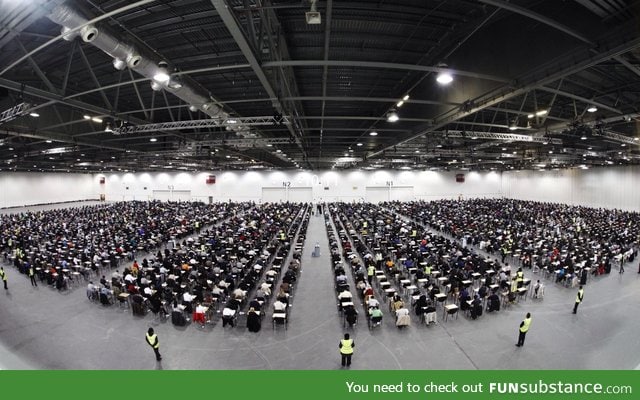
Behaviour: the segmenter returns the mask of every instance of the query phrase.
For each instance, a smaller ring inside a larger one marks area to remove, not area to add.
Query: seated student
[[[245,300],[247,291],[238,288],[233,291],[232,296],[237,300],[241,302],[242,302]]]
[[[344,310],[344,315],[347,322],[351,328],[356,324],[357,320],[357,315],[358,315],[357,311],[354,306],[346,306]]]
[[[250,332],[259,332],[261,328],[261,318],[253,307],[250,307],[248,312],[247,315],[247,327]]]
[[[183,295],[183,305],[186,307],[185,311],[189,314],[191,314],[193,310],[192,301],[195,300],[195,296],[191,295],[187,290]]]
[[[270,296],[271,294],[271,286],[269,283],[265,282],[263,282],[260,286],[259,290],[261,290],[265,297],[266,296]]]
[[[479,296],[475,295],[474,299],[471,306],[471,318],[475,320],[478,317],[482,315],[483,310],[482,301],[481,301]]]
[[[100,289],[100,300],[101,304],[106,305],[110,305],[111,303],[111,299],[112,293],[108,288],[104,287]]]
[[[287,304],[279,299],[278,299],[274,302],[273,306],[274,308],[274,312],[286,312],[287,306]]]
[[[162,303],[160,291],[156,291],[149,299],[150,309],[154,315],[158,315],[160,312],[161,316],[167,316],[166,310],[162,307]]]
[[[276,299],[284,303],[288,304],[290,295],[281,287],[281,288],[276,297]]]
[[[193,322],[199,322],[203,324],[207,323],[206,322],[206,315],[207,307],[206,307],[199,303],[197,303],[195,309],[193,317]]]
[[[232,327],[234,326],[234,321],[240,305],[235,299],[230,299],[225,306],[222,312],[223,328],[228,324]]]
[[[415,302],[414,306],[414,310],[416,315],[419,316],[423,314],[425,310],[424,309],[428,306],[429,302],[429,301],[426,296],[427,295],[421,295],[419,299]]]
[[[380,325],[382,320],[383,314],[379,307],[374,307],[369,310],[372,326]]]
[[[402,307],[397,310],[396,311],[396,326],[399,328],[406,327],[404,326],[409,326],[411,321],[410,318],[409,314],[409,310],[403,305]]]
[[[488,307],[487,312],[498,311],[500,310],[500,299],[497,293],[494,291],[488,298]]]
[[[485,282],[480,288],[478,292],[478,296],[482,299],[486,297],[488,295],[489,289]]]
[[[340,302],[351,301],[352,299],[352,294],[348,289],[347,291],[346,289],[339,293],[338,298]]]
[[[440,289],[436,286],[434,285],[430,291],[429,290],[429,295],[432,301],[435,300],[435,295],[439,294],[440,293]]]
[[[261,309],[261,307],[264,302],[264,298],[257,296],[255,296],[257,297],[250,301],[249,306],[249,307],[254,309],[256,311],[260,311]]]
[[[372,296],[366,300],[366,304],[368,309],[375,308],[379,308],[380,304],[378,300]]]
[[[395,295],[392,300],[391,302],[390,309],[394,312],[404,307],[404,302],[400,296],[399,295]]]
[[[460,294],[459,297],[460,310],[464,311],[470,308],[468,303],[466,303],[470,300],[470,296],[467,289],[465,287]]]

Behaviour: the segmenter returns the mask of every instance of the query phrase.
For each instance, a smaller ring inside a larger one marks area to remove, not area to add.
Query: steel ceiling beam
[[[113,133],[117,135],[143,133],[148,132],[167,131],[187,129],[214,128],[249,126],[264,126],[284,124],[289,124],[289,117],[284,117],[280,120],[276,120],[275,116],[259,116],[255,117],[231,117],[224,120],[211,119],[189,120],[148,124],[122,127],[113,129]]]
[[[225,0],[211,0],[212,3],[228,30],[234,39],[267,93],[268,97],[274,99],[274,106],[279,109],[282,114],[289,113],[284,109],[264,70],[252,48],[235,17],[230,10],[230,7]],[[304,149],[299,137],[296,133],[291,125],[287,125],[291,134],[295,139],[304,153]]]
[[[487,132],[471,131],[450,130],[441,132],[447,137],[463,138],[472,139],[481,139],[498,140],[520,142],[536,142],[541,143],[546,142],[554,144],[562,144],[562,140],[557,138],[553,138],[535,137],[530,135],[507,133]]]
[[[333,0],[327,0],[327,4],[325,14],[324,48],[323,55],[324,61],[328,61],[329,56],[330,42],[331,27],[333,3]],[[321,94],[322,98],[321,109],[321,116],[325,117],[327,90],[328,70],[328,66],[324,64],[322,74],[322,90]],[[324,127],[324,119],[322,119],[320,126],[320,141],[318,150],[320,158],[322,155],[322,151]]]
[[[440,129],[463,118],[503,102],[522,95],[538,87],[546,85],[568,76],[592,67],[619,55],[623,54],[640,46],[640,37],[636,37],[621,44],[616,45],[614,38],[609,38],[610,42],[603,41],[601,48],[608,49],[594,55],[589,49],[579,49],[556,60],[553,65],[546,64],[533,70],[519,78],[510,85],[506,85],[498,89],[490,91],[479,97],[471,108],[466,110],[452,109],[435,120],[431,123],[416,130],[414,134],[398,141],[395,145],[408,142]],[[374,157],[381,154],[386,150],[392,149],[394,145],[390,145],[370,154],[369,157]]]
[[[10,136],[21,137],[43,140],[52,140],[58,142],[85,146],[100,149],[105,149],[123,152],[130,151],[130,148],[110,145],[103,142],[94,141],[78,138],[74,136],[66,135],[54,132],[35,131],[23,130],[16,130],[16,126],[8,130],[2,130],[2,133]],[[42,154],[48,154],[45,149]]]
[[[620,110],[605,104],[589,99],[560,90],[556,89],[549,88],[544,86],[540,86],[536,88],[536,89],[562,96],[586,103],[588,105],[595,105],[600,108],[608,110],[614,112],[618,114],[622,114],[624,113]]]
[[[197,142],[197,146],[226,146],[238,148],[271,147],[269,146],[284,145],[291,145],[291,138],[287,137],[285,138],[253,138],[231,139],[206,140]]]
[[[532,11],[528,9],[506,1],[500,0],[479,0],[479,2],[501,8],[526,17],[535,20],[553,28],[563,32],[589,45],[596,45],[590,39],[578,32],[552,19]]]
[[[635,138],[624,135],[611,131],[607,129],[601,130],[596,129],[591,131],[593,135],[602,137],[617,141],[622,143],[629,144],[637,146],[640,146],[640,141],[637,137]]]
[[[262,66],[266,68],[287,66],[298,67],[322,67],[326,66],[333,67],[347,67],[406,70],[437,73],[442,72],[449,72],[455,75],[487,80],[503,83],[509,83],[508,79],[491,75],[459,70],[454,70],[447,68],[443,68],[419,65],[397,63],[348,60],[292,60],[288,61],[275,61],[262,63]]]

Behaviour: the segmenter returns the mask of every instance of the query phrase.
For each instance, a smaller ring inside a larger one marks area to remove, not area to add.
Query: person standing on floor
[[[341,365],[347,367],[351,365],[351,361],[354,350],[355,344],[353,340],[354,339],[350,339],[350,335],[347,333],[344,334],[344,339],[340,341],[339,346],[341,357]]]
[[[163,359],[162,358],[159,352],[159,341],[157,336],[158,335],[154,333],[154,328],[149,328],[147,333],[146,336],[146,340],[148,344],[152,347],[156,356],[156,361],[160,361]]]
[[[36,287],[38,286],[35,277],[35,271],[33,266],[32,264],[29,268],[28,273],[31,283],[32,286]]]
[[[8,290],[7,282],[8,280],[7,275],[3,268],[4,267],[0,267],[0,279],[1,277],[4,285],[4,289],[7,290]]]
[[[582,286],[580,286],[577,295],[573,311],[573,314],[576,314],[579,305],[583,300],[584,295],[584,291]]]
[[[515,346],[520,347],[524,345],[525,337],[530,327],[531,323],[531,314],[527,313],[525,318],[521,323],[519,327],[519,333],[518,342]]]

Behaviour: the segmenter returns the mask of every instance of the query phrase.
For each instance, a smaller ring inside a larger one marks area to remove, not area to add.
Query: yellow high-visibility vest
[[[523,324],[520,328],[520,332],[526,333],[529,329],[531,322],[531,318],[526,318],[523,320]]]
[[[157,339],[157,334],[149,335],[147,332],[146,336],[146,340],[153,348],[158,349],[159,347],[159,343]]]
[[[353,340],[351,339],[346,340],[342,339],[341,342],[340,353],[343,354],[353,354]]]
[[[582,301],[584,290],[582,289],[581,288],[578,292],[576,299],[576,303],[580,303]]]

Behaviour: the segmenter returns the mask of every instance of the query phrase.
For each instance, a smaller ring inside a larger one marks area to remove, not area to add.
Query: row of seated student
[[[415,271],[415,278],[425,280],[424,287],[429,291],[431,303],[439,290],[438,285],[431,285],[430,273],[436,260],[441,271],[449,272],[448,277],[451,293],[460,304],[462,309],[470,308],[470,314],[473,319],[482,314],[483,307],[482,303],[485,297],[490,297],[491,307],[487,307],[493,311],[499,309],[499,299],[495,293],[488,295],[488,287],[492,282],[492,275],[485,274],[486,271],[497,269],[500,263],[496,260],[484,259],[466,249],[460,247],[442,237],[434,237],[421,231],[419,227],[413,231],[413,233],[400,238],[395,244],[402,244],[402,240],[410,240],[408,247],[403,245],[399,247],[401,257],[393,257],[393,253],[386,257],[386,266],[393,265],[392,272],[405,271],[411,267],[417,267]],[[471,280],[471,275],[474,271],[485,276],[485,283],[480,289],[479,295],[469,296],[462,282]],[[378,237],[391,238],[393,242],[393,222],[382,220],[383,224],[374,222],[365,225],[371,226],[383,226],[374,231]],[[508,264],[500,268],[500,280],[503,287],[507,284],[507,276],[511,271]],[[522,286],[524,276],[521,269],[519,269],[514,280],[514,290]],[[374,257],[369,253],[363,257],[371,262],[381,261],[382,257]],[[399,258],[405,258],[399,269],[396,264],[387,262]],[[411,232],[399,224],[395,228],[404,234]],[[436,248],[440,250],[435,254],[431,253],[428,257],[422,257],[427,252]],[[355,209],[351,216],[358,219],[362,216]],[[461,290],[463,302],[458,299],[458,294]],[[366,246],[361,246],[359,251],[367,251]],[[420,249],[413,253],[411,249]],[[396,301],[395,309],[399,308]],[[374,238],[370,243],[376,243]],[[413,293],[417,298],[418,292]],[[425,264],[424,270],[420,267]],[[412,262],[414,257],[417,262]],[[383,263],[378,262],[378,267]],[[426,261],[420,261],[421,257]],[[379,222],[381,217],[377,217]],[[354,225],[358,225],[357,220]],[[379,247],[375,251],[380,251]]]
[[[330,220],[333,220],[335,225],[340,230],[339,237],[343,251],[341,256],[339,248],[338,241],[333,233],[330,238],[331,254],[331,258],[336,284],[336,288],[339,304],[342,306],[345,302],[350,305],[342,308],[344,321],[352,328],[357,322],[358,318],[358,313],[354,303],[352,294],[347,283],[346,274],[343,262],[347,262],[352,276],[356,284],[356,289],[365,308],[368,325],[372,326],[370,309],[367,305],[363,290],[364,280],[364,273],[359,259],[352,251],[351,244],[344,229],[343,222],[335,219],[334,211],[335,207],[327,207],[327,212],[325,212],[325,218],[329,227],[331,224]],[[378,325],[381,321],[382,313],[378,317],[377,313],[373,324]]]
[[[355,242],[356,252],[361,256],[359,257],[352,253],[349,256],[350,248],[350,242],[345,233],[341,238],[342,242],[347,249],[345,255],[349,261],[356,283],[356,288],[360,291],[365,303],[371,327],[379,326],[382,316],[382,312],[380,309],[379,303],[373,296],[373,290],[369,283],[365,278],[366,271],[360,259],[368,260],[370,258],[363,254],[369,249],[360,241],[358,235],[354,231],[350,230],[351,238]],[[409,314],[409,310],[400,296],[396,295],[389,302],[390,311],[395,315],[395,323],[398,328],[402,328],[410,325],[411,320]],[[350,222],[342,218],[341,223],[350,228]],[[337,280],[341,279],[339,274]]]
[[[256,332],[260,330],[262,317],[264,316],[264,305],[269,299],[272,292],[271,288],[276,286],[278,274],[272,267],[267,273],[265,280],[255,291],[255,297],[251,300],[247,314],[247,328],[252,332]],[[300,254],[294,253],[287,269],[282,278],[282,282],[277,290],[276,297],[273,308],[274,312],[286,313],[289,305],[290,295],[300,269]],[[293,210],[292,215],[298,214],[297,218],[286,220],[291,225],[286,229],[287,233],[286,238],[294,236],[299,231],[302,239],[308,223],[308,216],[303,218],[302,214],[306,208],[300,210]],[[243,303],[227,302],[222,311],[222,317],[223,327],[229,325],[233,327],[237,322],[237,317]],[[279,262],[286,260],[288,255],[292,250],[290,242],[278,233],[276,237],[280,244],[274,259],[280,260]],[[247,293],[253,290],[253,287],[247,290]],[[283,266],[279,265],[278,271]]]
[[[631,212],[506,199],[474,199],[476,200],[421,202],[391,205],[396,210],[436,229],[440,229],[465,243],[478,246],[486,251],[501,254],[504,259],[508,255],[516,255],[524,267],[553,269],[566,268],[590,268],[594,274],[610,273],[612,260],[621,263],[632,261],[637,256],[640,234],[640,213]]]
[[[173,237],[182,237],[193,233],[196,227],[215,222],[219,218],[224,218],[236,211],[249,206],[248,204],[227,203],[212,205],[201,203],[120,202],[111,204],[4,215],[0,217],[0,248],[6,263],[10,259],[20,272],[26,274],[31,266],[36,268],[41,279],[48,279],[45,274],[49,266],[57,269],[78,271],[86,275],[87,271],[95,271],[105,265],[114,268],[122,259],[133,258],[137,251],[149,251]]]
[[[228,325],[235,326],[240,309],[243,307],[250,292],[255,291],[255,297],[250,301],[249,309],[253,309],[251,313],[252,329],[254,330],[259,329],[254,320],[255,316],[262,316],[261,307],[268,299],[271,294],[271,289],[275,282],[276,272],[271,268],[266,275],[266,280],[256,287],[265,268],[258,262],[251,270],[250,274],[244,278],[244,284],[241,283],[241,287],[242,293],[236,291],[234,296],[227,301],[222,310],[222,319],[223,327]],[[285,217],[285,224],[278,229],[267,231],[273,235],[273,246],[264,252],[265,258],[273,256],[268,260],[270,264],[274,259],[284,259],[290,248],[290,244],[282,239],[280,233],[295,230],[298,226],[296,220],[291,218],[300,210],[296,207],[291,209],[288,213],[283,211],[278,213],[281,217]],[[242,274],[241,270],[238,274]]]
[[[176,246],[171,250],[165,249],[164,255],[158,251],[157,260],[144,260],[141,267],[135,262],[131,269],[126,268],[122,276],[116,270],[112,276],[113,291],[127,292],[132,295],[140,294],[146,299],[152,301],[152,311],[158,311],[158,301],[154,298],[160,295],[160,301],[169,304],[173,301],[178,301],[188,316],[193,310],[192,301],[200,302],[228,297],[233,294],[233,300],[243,301],[243,294],[253,287],[262,269],[261,265],[275,249],[274,241],[270,242],[266,239],[275,232],[265,223],[263,232],[258,230],[255,221],[269,215],[255,211],[241,217],[237,216],[224,222],[201,235],[204,245],[191,239]],[[263,253],[252,250],[265,242]],[[278,215],[286,217],[286,213],[278,211]],[[178,325],[183,321],[178,317]]]
[[[365,282],[365,267],[360,263],[353,253],[350,257],[353,269],[356,276],[357,286],[363,293],[370,319],[379,320],[382,314],[379,305],[376,300],[370,297],[373,291]],[[395,323],[398,328],[409,326],[411,321],[409,315],[409,311],[401,297],[396,294],[389,301],[389,309],[395,316]],[[370,253],[370,249],[360,240],[360,236],[355,229],[350,229],[353,227],[352,222],[343,218],[343,223],[345,223],[355,244],[356,251],[365,262],[369,263],[367,269],[373,266],[373,261]],[[367,234],[365,222],[362,228],[362,233]],[[376,326],[379,322],[372,322],[370,326]],[[388,274],[393,274],[393,270],[387,269]],[[378,265],[382,268],[382,264],[378,261]],[[370,305],[372,299],[375,306]]]

